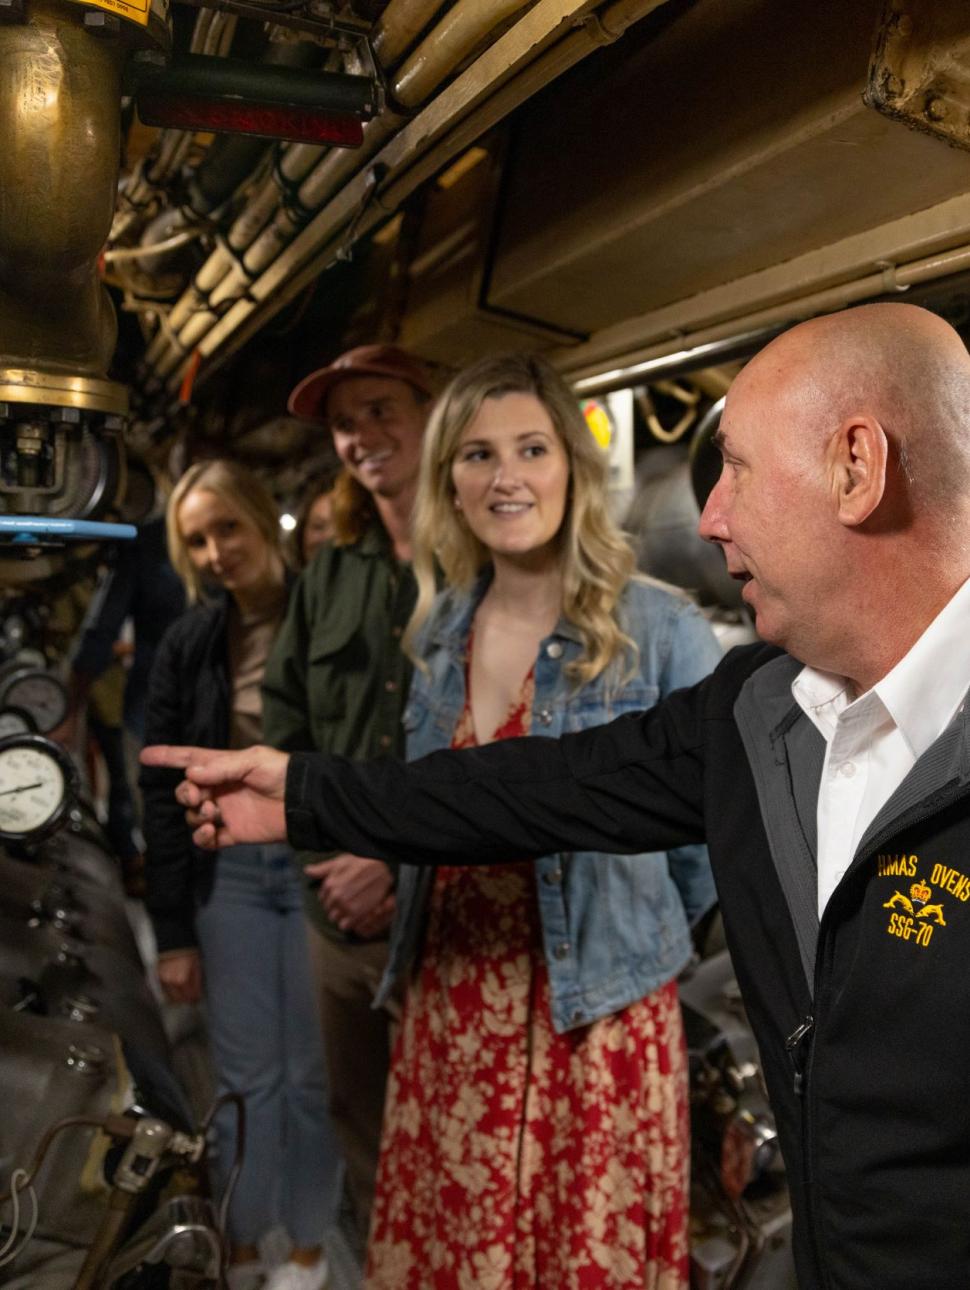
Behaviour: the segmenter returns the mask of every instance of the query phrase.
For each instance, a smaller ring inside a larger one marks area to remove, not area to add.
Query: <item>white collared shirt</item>
[[[918,759],[942,733],[961,706],[970,686],[970,583],[966,581],[903,658],[871,689],[850,703],[847,679],[805,666],[792,683],[793,698],[825,738],[827,747],[818,796],[818,907],[820,916],[850,863],[866,829]]]

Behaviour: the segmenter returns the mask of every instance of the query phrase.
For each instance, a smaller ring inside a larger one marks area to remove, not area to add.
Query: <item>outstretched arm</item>
[[[407,765],[388,759],[367,763],[309,753],[282,754],[262,747],[227,753],[181,748],[145,749],[146,764],[176,767],[187,775],[177,791],[199,846],[219,847],[242,841],[269,841],[287,836],[294,847],[310,850],[336,849],[410,863],[496,863],[515,855],[524,860],[563,850],[586,850],[617,854],[666,849],[704,840],[702,714],[704,685],[677,693],[647,713],[619,718],[610,724],[555,740],[533,737],[503,741],[478,749],[439,752]]]

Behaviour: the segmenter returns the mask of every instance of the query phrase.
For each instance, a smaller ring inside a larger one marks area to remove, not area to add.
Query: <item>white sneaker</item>
[[[265,1283],[264,1290],[324,1290],[328,1281],[328,1267],[326,1257],[322,1254],[317,1263],[311,1266],[303,1266],[289,1260],[276,1268]]]
[[[259,1261],[250,1261],[231,1265],[226,1272],[226,1284],[229,1290],[261,1290],[265,1283],[266,1269],[263,1263]]]

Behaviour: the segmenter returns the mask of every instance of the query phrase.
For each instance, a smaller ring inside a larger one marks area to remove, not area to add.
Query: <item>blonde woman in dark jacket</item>
[[[169,773],[146,768],[142,773],[147,837],[147,904],[157,936],[159,982],[170,1001],[193,1003],[206,996],[213,1057],[221,1089],[245,1094],[247,1121],[245,1158],[228,1213],[232,1251],[229,1290],[319,1290],[327,1276],[320,1237],[336,1211],[339,1182],[338,1154],[327,1113],[322,1049],[310,977],[300,886],[287,846],[230,846],[211,858],[196,850],[172,797]],[[246,470],[230,461],[209,461],[192,466],[175,487],[166,512],[171,562],[185,583],[191,609],[172,624],[161,643],[152,671],[146,722],[146,739],[245,747],[261,737],[261,681],[267,655],[286,608],[287,586],[276,507],[265,487]],[[236,1153],[234,1109],[229,1105],[217,1117],[217,1181],[223,1187]],[[259,1260],[259,1240],[281,1222],[294,1243],[288,1260],[268,1275]]]

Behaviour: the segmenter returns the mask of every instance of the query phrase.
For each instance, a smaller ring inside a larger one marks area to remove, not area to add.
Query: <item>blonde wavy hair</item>
[[[185,471],[174,486],[166,507],[166,532],[169,557],[173,567],[183,582],[190,604],[205,599],[206,589],[202,578],[190,559],[187,547],[179,527],[178,512],[184,500],[193,490],[208,490],[238,514],[256,527],[279,562],[281,578],[285,564],[281,544],[281,532],[277,507],[271,494],[257,476],[244,466],[226,459],[214,459],[195,463]]]
[[[521,353],[487,357],[460,372],[444,391],[431,416],[424,439],[413,532],[414,568],[418,586],[417,603],[403,640],[404,648],[420,666],[415,644],[437,592],[436,572],[440,569],[447,584],[468,591],[490,559],[489,551],[474,535],[455,509],[452,467],[462,435],[487,399],[518,392],[533,395],[544,406],[566,451],[569,464],[569,490],[559,538],[563,585],[562,613],[579,631],[584,645],[580,656],[566,667],[568,674],[579,686],[593,679],[624,654],[632,669],[637,663],[637,646],[621,629],[616,614],[619,597],[635,570],[635,554],[609,514],[606,499],[606,458],[595,442],[573,393],[554,369],[542,358]]]

